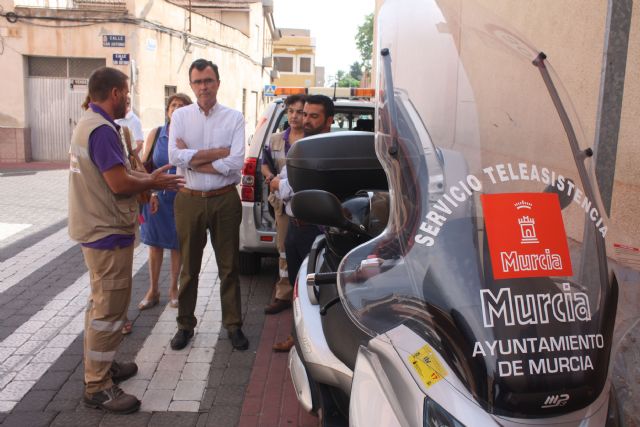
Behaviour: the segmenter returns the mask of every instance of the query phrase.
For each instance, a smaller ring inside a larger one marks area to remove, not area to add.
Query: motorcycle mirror
[[[352,225],[344,215],[340,201],[334,194],[321,190],[304,190],[295,193],[291,201],[291,207],[295,218],[309,223],[333,227],[350,229]]]
[[[568,193],[568,189],[575,187],[574,181],[566,177],[566,181],[564,186],[564,190],[559,190],[557,184],[559,183],[556,181],[552,184],[548,185],[544,190],[545,193],[556,193],[559,197],[559,201],[561,209],[567,208],[571,202],[573,197]],[[568,185],[569,182],[572,185]]]

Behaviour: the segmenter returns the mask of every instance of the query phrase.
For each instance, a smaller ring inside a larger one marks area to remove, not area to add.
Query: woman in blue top
[[[145,296],[138,305],[139,310],[148,309],[158,304],[160,295],[158,284],[164,249],[171,249],[170,287],[169,292],[169,305],[174,308],[178,306],[178,276],[180,268],[180,251],[175,224],[174,207],[175,192],[164,191],[154,193],[149,203],[143,206],[142,213],[144,220],[141,226],[141,241],[149,246],[149,260],[150,286]],[[187,94],[178,93],[169,98],[166,110],[167,123],[163,126],[156,129],[150,133],[145,144],[145,151],[142,157],[143,161],[152,160],[152,168],[156,169],[169,163],[168,158],[168,140],[171,115],[177,109],[193,103]],[[175,167],[166,172],[175,174]]]

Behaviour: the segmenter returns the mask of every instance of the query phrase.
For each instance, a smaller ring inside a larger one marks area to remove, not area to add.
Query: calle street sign
[[[113,56],[113,64],[116,65],[129,65],[130,61],[130,54],[128,53],[114,53]]]
[[[125,36],[123,35],[103,35],[102,38],[103,43],[103,47],[125,47]]]

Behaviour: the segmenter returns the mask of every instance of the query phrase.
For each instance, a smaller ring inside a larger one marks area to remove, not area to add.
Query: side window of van
[[[277,122],[277,126],[274,129],[274,133],[277,132],[282,132],[287,129],[289,125],[288,122],[286,110],[283,110],[279,117]]]

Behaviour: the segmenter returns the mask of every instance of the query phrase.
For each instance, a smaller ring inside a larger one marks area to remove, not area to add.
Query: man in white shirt
[[[174,209],[176,226],[181,248],[182,270],[180,275],[179,302],[177,322],[179,330],[170,342],[174,351],[184,348],[192,337],[197,321],[194,315],[203,250],[207,240],[207,230],[210,234],[221,281],[220,289],[222,310],[222,322],[235,349],[244,350],[248,349],[248,341],[242,331],[241,300],[239,280],[239,228],[241,220],[241,203],[235,186],[239,183],[244,159],[244,119],[241,113],[217,103],[217,94],[220,83],[218,67],[210,61],[199,59],[192,63],[189,73],[191,87],[198,102],[177,110],[172,115],[169,139],[169,160],[187,180],[185,186],[176,196]]]
[[[115,121],[118,125],[126,127],[131,131],[137,149],[141,148],[144,142],[144,137],[141,122],[137,115],[133,111],[131,107],[131,101],[130,96],[127,100],[127,112],[124,118],[116,120]]]

